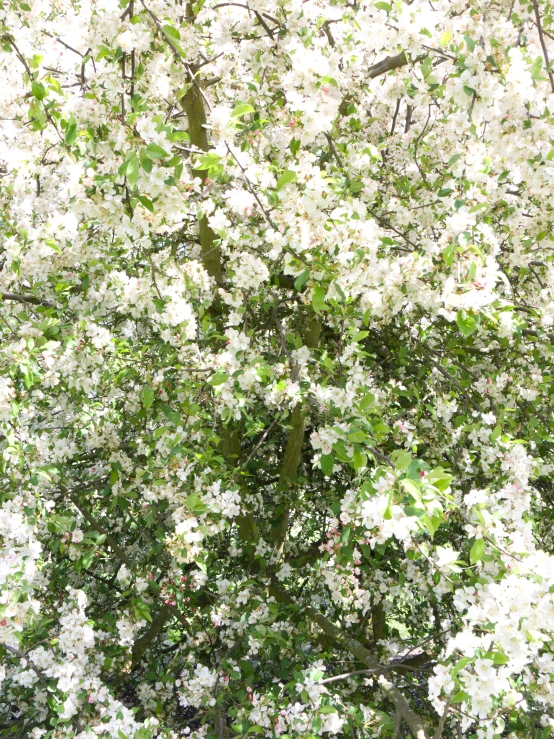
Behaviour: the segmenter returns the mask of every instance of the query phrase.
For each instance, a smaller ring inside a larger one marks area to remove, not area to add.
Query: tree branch
[[[39,305],[51,308],[55,306],[53,304],[43,299],[32,296],[26,296],[19,294],[6,292],[2,292],[0,295],[3,300],[19,302],[24,304]]]
[[[323,615],[310,606],[305,606],[303,609],[305,614],[320,627],[323,632],[337,643],[350,652],[358,660],[379,675],[379,686],[388,699],[393,703],[398,714],[409,727],[415,739],[430,739],[419,716],[413,711],[405,697],[395,685],[385,678],[384,674],[389,668],[380,664],[376,657],[358,641],[336,626]],[[291,605],[296,605],[291,597],[273,580],[269,587],[269,593],[278,601]]]
[[[302,403],[298,403],[293,410],[291,418],[291,428],[288,435],[287,442],[279,475],[278,489],[282,492],[288,490],[297,471],[301,456],[304,440],[306,413]],[[306,329],[304,345],[312,350],[318,346],[321,327],[320,321],[314,317],[309,320]],[[290,508],[287,504],[282,519],[278,525],[275,534],[275,544],[277,552],[282,549],[288,528],[290,516]]]
[[[544,37],[538,4],[538,0],[532,0],[540,42],[543,51],[546,67],[550,82],[552,92],[554,93],[554,76],[550,69],[550,64],[547,46]]]
[[[15,648],[2,642],[0,646],[22,659],[26,660],[32,670],[33,670],[40,680],[44,687],[48,687],[47,681],[44,675],[40,669],[35,666],[33,662],[29,658],[26,653],[22,652]]]
[[[405,51],[403,51],[394,56],[388,56],[384,59],[370,67],[368,71],[368,76],[372,79],[395,69],[399,68],[408,64],[409,60]]]
[[[106,537],[106,541],[110,547],[118,557],[129,569],[134,570],[135,568],[134,564],[117,542],[113,536],[102,526],[94,518],[86,508],[66,489],[62,488],[65,494],[88,522],[97,532]]]
[[[134,643],[132,649],[132,663],[131,670],[135,669],[142,659],[145,653],[158,634],[162,631],[172,612],[168,605],[164,605],[152,622],[149,629],[138,639]]]

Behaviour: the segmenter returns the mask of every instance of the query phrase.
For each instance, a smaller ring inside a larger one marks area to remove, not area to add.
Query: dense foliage
[[[241,0],[237,2],[146,0],[0,0],[0,183],[0,433],[2,476],[0,519],[0,738],[298,737],[539,738],[554,736],[553,376],[554,334],[554,20],[550,0]]]

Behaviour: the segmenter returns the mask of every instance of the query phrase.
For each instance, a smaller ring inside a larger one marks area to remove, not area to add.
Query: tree
[[[1,110],[1,453],[0,737],[217,738],[359,736],[419,739],[548,737],[553,734],[554,567],[552,530],[554,295],[553,249],[554,23],[548,0],[396,1],[297,0],[74,2],[2,0],[0,7],[3,83]]]

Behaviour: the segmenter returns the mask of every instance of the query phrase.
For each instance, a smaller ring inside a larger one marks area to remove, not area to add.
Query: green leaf
[[[439,467],[434,469],[426,476],[425,480],[441,491],[443,492],[448,489],[452,480],[453,480],[453,476]]]
[[[366,467],[368,458],[366,453],[357,445],[355,445],[353,457],[353,465],[355,470],[358,471]]]
[[[554,159],[554,148],[552,148],[549,152],[546,157],[546,161],[550,161],[550,160]]]
[[[139,175],[139,160],[134,152],[129,159],[125,171],[125,175],[127,179],[128,183],[131,187],[135,187],[137,183]]]
[[[473,52],[475,48],[476,44],[474,40],[469,36],[464,34],[464,38],[466,45],[470,52]]]
[[[162,28],[164,33],[168,37],[172,40],[179,42],[181,40],[180,33],[176,28],[168,24],[164,24]]]
[[[298,151],[300,147],[300,140],[294,138],[292,138],[289,144],[289,148],[293,156],[295,156]]]
[[[144,153],[148,158],[153,160],[167,157],[170,155],[162,147],[155,143],[151,143],[145,148]]]
[[[186,141],[190,141],[190,135],[185,131],[180,130],[176,130],[168,135],[168,140],[172,142]]]
[[[208,152],[208,153],[201,155],[193,167],[198,170],[210,170],[221,166],[221,157],[213,152]]]
[[[231,118],[238,118],[251,113],[255,112],[254,108],[248,104],[238,104],[233,110],[231,114]]]
[[[431,538],[433,538],[436,531],[440,525],[442,521],[442,517],[438,515],[431,517],[426,514],[423,516],[423,520],[429,532]]]
[[[403,478],[400,482],[401,487],[410,495],[413,497],[416,502],[421,503],[421,494],[420,490],[415,481],[407,478]]]
[[[309,278],[310,274],[310,269],[306,269],[299,275],[297,277],[294,282],[294,287],[299,293],[305,284]]]
[[[457,324],[462,334],[467,337],[471,335],[477,330],[478,326],[478,321],[476,316],[463,310],[457,311],[456,320]]]
[[[390,13],[392,9],[392,5],[382,0],[379,0],[379,1],[375,3],[375,7],[379,9],[381,9],[387,12],[388,13]]]
[[[54,475],[59,475],[59,470],[56,466],[52,465],[42,465],[36,469],[38,475],[46,479],[52,483]]]
[[[164,414],[168,420],[177,426],[181,425],[181,417],[179,413],[178,413],[170,407],[165,405],[161,405],[161,409]]]
[[[291,170],[285,170],[280,176],[277,181],[276,186],[276,190],[280,191],[284,186],[297,180],[297,173]]]
[[[470,559],[470,563],[474,564],[482,560],[483,556],[485,552],[485,540],[482,538],[480,538],[475,540],[471,548],[469,557]]]
[[[145,409],[148,410],[152,406],[154,398],[154,391],[149,387],[143,387],[140,392],[140,398]]]
[[[541,56],[537,56],[537,57],[530,68],[529,71],[533,80],[540,80],[545,79],[541,74],[542,69],[543,65],[543,60]]]
[[[497,665],[503,665],[508,664],[509,658],[504,654],[495,650],[494,652],[488,653],[485,657],[489,658],[489,654],[493,661]]]
[[[369,392],[363,395],[360,400],[358,404],[360,410],[364,410],[368,407],[374,404],[375,400],[375,396]]]
[[[150,212],[154,212],[154,206],[151,200],[145,196],[143,195],[136,195],[137,198],[144,207]]]
[[[201,500],[197,494],[193,493],[187,497],[186,501],[186,505],[195,513],[201,514],[206,512],[211,509],[204,503]]]
[[[437,192],[437,196],[440,198],[446,197],[451,194],[454,190],[450,188],[444,188],[446,189],[442,189]]]
[[[64,139],[65,145],[69,146],[75,141],[77,134],[77,125],[76,121],[71,121],[67,126],[65,130]]]
[[[461,703],[467,700],[468,698],[468,694],[464,691],[459,691],[454,697],[452,700],[452,703],[457,704],[457,703]]]
[[[223,384],[227,380],[229,376],[226,372],[222,370],[218,370],[208,381],[209,385],[216,386]]]
[[[395,462],[395,466],[397,470],[403,470],[407,468],[412,460],[412,456],[410,452],[405,451],[401,451],[396,457]]]
[[[456,246],[455,243],[450,243],[444,250],[442,254],[445,263],[449,268],[453,264]]]
[[[452,677],[454,677],[472,661],[472,657],[465,657],[458,660],[455,665],[451,673]]]
[[[315,285],[311,303],[314,311],[319,314],[323,311],[327,311],[329,307],[324,301],[325,293],[325,289],[320,285]]]
[[[142,149],[139,154],[140,162],[142,169],[148,174],[152,172],[153,164],[152,160],[147,157],[145,149]]]
[[[502,432],[502,426],[499,424],[497,424],[491,433],[490,437],[489,437],[491,442],[493,442],[497,440],[500,436]]]
[[[43,100],[47,95],[47,91],[45,87],[41,82],[37,81],[32,81],[32,95],[38,100]]]
[[[450,158],[447,163],[447,167],[451,167],[454,164],[461,158],[461,154],[456,154],[451,157]]]
[[[331,454],[322,454],[320,457],[320,464],[322,472],[328,477],[332,476],[334,465],[334,456]]]

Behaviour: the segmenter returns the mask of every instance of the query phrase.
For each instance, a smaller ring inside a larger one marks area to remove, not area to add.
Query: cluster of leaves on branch
[[[554,24],[551,0],[199,0],[0,0],[0,465],[0,739],[178,739],[369,737],[425,739],[545,739],[554,735],[553,373],[554,337]]]

